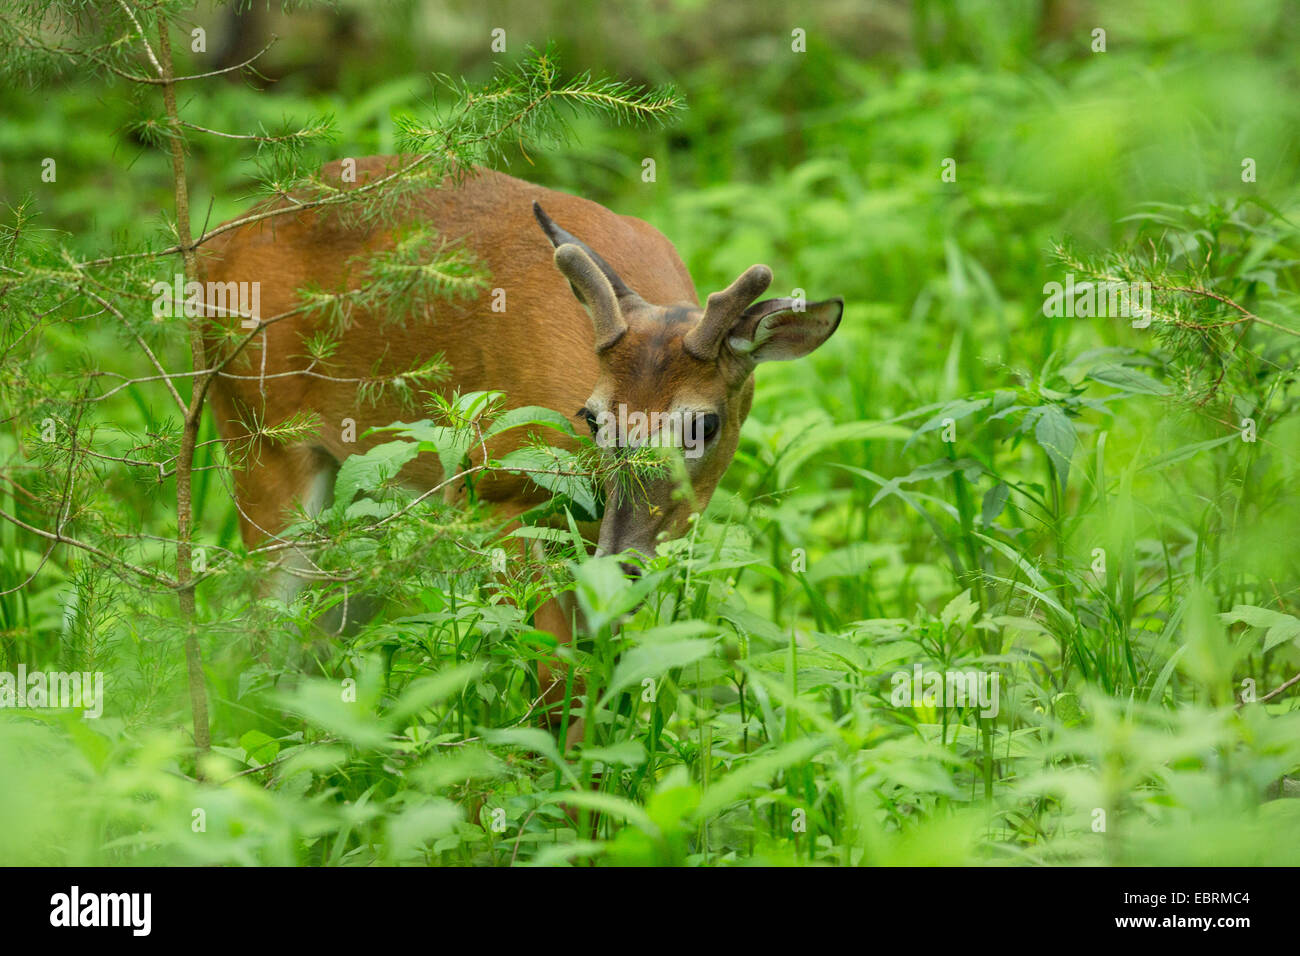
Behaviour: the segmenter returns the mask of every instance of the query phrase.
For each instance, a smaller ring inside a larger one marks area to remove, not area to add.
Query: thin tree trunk
[[[182,622],[186,632],[185,644],[198,775],[202,779],[201,759],[210,749],[208,704],[201,652],[198,641],[192,566],[192,485],[193,463],[203,404],[204,391],[201,376],[192,376],[192,391],[183,426],[176,470],[177,492],[177,566],[178,596]],[[159,26],[159,58],[163,73],[163,91],[172,160],[178,242],[183,258],[185,282],[196,277],[196,260],[190,222],[189,200],[185,167],[185,145],[177,107],[172,56],[167,22],[164,17]],[[196,322],[190,326],[192,368],[197,371],[205,367],[200,325]]]

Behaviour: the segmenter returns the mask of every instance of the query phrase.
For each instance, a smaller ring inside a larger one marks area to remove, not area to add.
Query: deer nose
[[[620,562],[620,567],[625,576],[635,579],[639,578],[642,572],[638,566],[629,562]]]

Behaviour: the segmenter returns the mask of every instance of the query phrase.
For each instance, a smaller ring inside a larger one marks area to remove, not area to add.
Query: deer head
[[[741,426],[752,406],[754,369],[761,362],[794,359],[811,353],[834,333],[842,317],[843,301],[840,297],[812,303],[786,298],[756,301],[772,282],[771,269],[754,264],[724,290],[709,295],[704,309],[691,302],[650,304],[629,287],[597,252],[555,224],[535,202],[534,215],[555,248],[554,262],[591,318],[600,374],[580,414],[607,455],[617,456],[636,445],[656,445],[680,450],[689,488],[670,475],[630,486],[625,482],[610,482],[598,542],[598,554],[620,554],[633,550],[652,557],[658,540],[682,535],[692,513],[704,510],[736,451]]]

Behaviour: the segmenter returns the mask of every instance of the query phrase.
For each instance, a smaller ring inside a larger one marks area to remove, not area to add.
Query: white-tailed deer
[[[380,365],[403,368],[441,352],[452,370],[444,391],[503,390],[509,407],[538,405],[559,411],[594,433],[625,410],[686,420],[699,453],[685,458],[691,497],[682,497],[671,479],[648,482],[632,492],[609,488],[601,526],[583,529],[604,554],[633,550],[652,556],[659,537],[681,535],[692,512],[704,509],[736,450],[741,425],[750,410],[757,363],[806,355],[836,331],[844,305],[839,298],[806,304],[785,298],[755,302],[773,279],[767,266],[754,265],[701,308],[690,276],[668,239],[642,220],[616,215],[598,204],[488,171],[477,171],[458,184],[421,192],[412,201],[411,216],[432,225],[445,240],[462,242],[490,271],[489,290],[473,300],[440,301],[426,313],[389,323],[360,311],[342,332],[329,377],[364,378]],[[296,413],[313,412],[325,426],[311,441],[287,445],[254,439],[248,465],[233,476],[243,539],[250,549],[283,531],[292,506],[315,510],[327,504],[340,461],[385,439],[365,439],[364,429],[410,418],[410,410],[384,397],[372,406],[359,401],[356,387],[306,373],[305,339],[319,331],[301,314],[267,324],[213,383],[211,401],[220,433],[225,440],[249,440],[251,421],[270,427]],[[332,290],[355,287],[365,256],[393,248],[392,231],[320,210],[274,216],[221,234],[204,247],[202,267],[207,283],[259,282],[262,320],[295,309],[301,288],[310,284]],[[493,473],[476,487],[480,497],[510,519],[546,499],[547,493],[522,476]],[[412,485],[432,489],[443,477],[436,457],[422,455],[402,474]],[[537,611],[536,625],[569,641],[570,622],[553,602]],[[356,162],[357,187],[398,168],[393,157],[376,157]],[[230,342],[209,319],[205,342],[210,365],[230,349]],[[503,434],[488,452],[498,458],[523,440],[517,430]],[[344,444],[341,426],[346,418],[356,421],[356,444]],[[492,289],[505,289],[506,311],[491,311]],[[337,162],[324,170],[325,180],[343,187]],[[614,430],[608,445],[625,444],[629,437]],[[555,685],[543,667],[542,687]]]

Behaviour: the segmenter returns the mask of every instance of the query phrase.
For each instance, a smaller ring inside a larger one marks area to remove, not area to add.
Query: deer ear
[[[576,297],[587,309],[592,320],[596,336],[595,347],[598,353],[612,346],[627,329],[616,295],[607,278],[583,247],[572,243],[565,243],[557,248],[554,254],[556,268],[567,278]]]
[[[811,304],[788,298],[773,299],[756,303],[747,308],[728,335],[727,344],[732,351],[757,363],[776,360],[790,360],[805,356],[824,343],[838,328],[843,313],[843,299],[838,297]]]
[[[615,295],[625,308],[634,307],[642,303],[639,297],[604,259],[584,242],[560,227],[547,215],[538,202],[534,201],[533,210],[535,217],[556,250],[565,245],[573,245],[581,249],[598,268],[610,285]],[[579,287],[571,282],[574,294],[584,305],[589,305]]]

